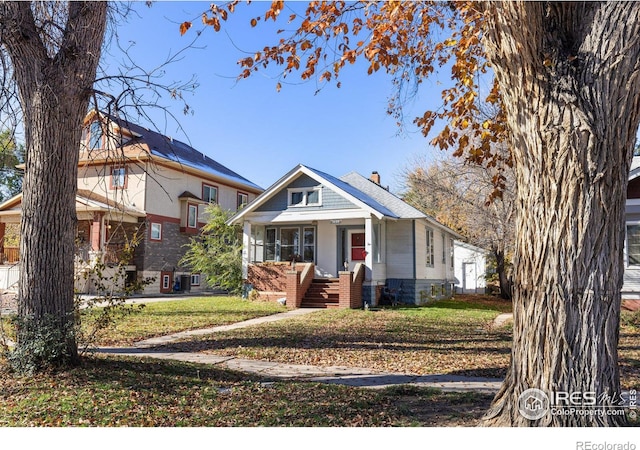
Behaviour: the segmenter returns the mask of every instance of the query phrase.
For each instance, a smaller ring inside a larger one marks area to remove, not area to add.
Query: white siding
[[[416,222],[416,279],[435,280],[453,279],[453,271],[450,267],[450,261],[449,252],[451,235],[443,230],[432,226],[421,221]],[[426,236],[428,227],[433,231],[433,250],[434,262],[432,266],[427,266],[427,238]],[[443,235],[445,240],[445,261],[443,264]]]
[[[324,277],[337,277],[337,240],[336,225],[332,224],[328,221],[320,221],[317,226],[316,241],[316,275]]]
[[[406,221],[389,222],[386,227],[387,235],[386,247],[387,249],[386,259],[387,265],[387,278],[414,278],[413,265],[414,252],[413,241],[413,221],[405,220]],[[416,233],[416,244],[418,248],[424,248],[424,227],[422,227],[422,237],[420,237],[420,232]],[[424,265],[424,249],[423,251],[422,261]],[[420,247],[420,238],[423,246]],[[418,255],[418,261],[420,261],[420,256]]]
[[[471,247],[460,243],[456,243],[455,248],[455,278],[457,279],[456,288],[458,292],[469,293],[484,293],[484,289],[486,285],[485,275],[486,265],[486,251]]]

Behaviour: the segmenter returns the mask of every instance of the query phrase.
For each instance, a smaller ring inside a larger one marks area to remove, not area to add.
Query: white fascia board
[[[266,190],[252,202],[240,212],[227,222],[230,224],[242,223],[245,217],[279,192],[300,174],[304,174],[339,193],[349,201],[366,212],[366,214],[357,217],[368,217],[372,215],[381,220],[385,215],[356,198],[350,194],[309,169],[303,165],[298,165]],[[340,210],[331,210],[328,214],[340,214]],[[282,211],[281,213],[287,213],[287,211]],[[320,221],[326,219],[316,219]],[[334,217],[337,219],[341,217]]]
[[[639,206],[640,204],[640,198],[632,198],[626,200],[626,205],[633,206]]]
[[[272,223],[293,222],[323,221],[354,219],[363,219],[370,218],[371,214],[367,211],[356,209],[352,209],[350,210],[313,211],[299,211],[293,212],[289,211],[285,211],[277,215],[272,221]]]
[[[435,227],[443,231],[444,231],[454,237],[454,240],[462,240],[463,238],[462,236],[453,230],[438,222],[434,220],[430,220],[427,218],[423,219],[431,226]]]
[[[269,187],[227,222],[229,224],[238,224],[243,222],[248,214],[252,214],[257,208],[275,195],[297,175],[301,166],[297,166],[282,177],[275,183]]]

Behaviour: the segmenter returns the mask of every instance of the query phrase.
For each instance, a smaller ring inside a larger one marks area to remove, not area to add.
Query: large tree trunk
[[[511,132],[518,189],[517,202],[518,215],[514,268],[514,332],[511,365],[505,381],[485,419],[485,425],[558,426],[620,425],[626,421],[623,416],[605,414],[619,400],[620,388],[617,352],[623,266],[624,224],[627,180],[639,118],[640,86],[640,3],[630,2],[596,3],[498,2],[482,5],[487,13],[488,24],[484,42],[501,90]],[[541,389],[554,404],[554,393],[595,393],[604,415],[590,414],[554,415],[547,412],[540,419],[528,420],[519,410],[518,397],[529,388]]]
[[[26,143],[26,164],[23,188],[20,252],[21,256],[19,294],[19,329],[16,354],[31,360],[22,365],[31,370],[51,364],[74,364],[78,358],[76,342],[73,335],[74,265],[76,226],[75,198],[77,187],[77,167],[83,117],[86,115],[105,30],[107,5],[103,2],[71,2],[67,4],[51,2],[48,8],[40,8],[25,2],[5,2],[0,9],[0,17],[3,27],[2,43],[10,55],[23,111]],[[54,10],[63,15],[50,18],[66,17],[66,21],[46,31],[46,19],[40,16]]]

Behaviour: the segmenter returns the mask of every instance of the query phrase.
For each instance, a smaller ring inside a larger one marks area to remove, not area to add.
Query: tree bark
[[[620,391],[617,351],[622,280],[626,189],[634,142],[640,118],[640,4],[635,2],[565,2],[481,3],[488,21],[483,40],[501,90],[511,133],[517,186],[517,233],[514,266],[514,332],[511,365],[505,381],[485,418],[484,424],[503,426],[596,426],[625,424],[625,417],[593,414],[555,415],[549,413],[536,420],[528,420],[519,411],[518,398],[527,388],[537,388],[547,393],[595,393],[602,411],[611,410]]]
[[[106,2],[71,2],[67,5],[53,2],[49,8],[68,8],[63,12],[66,21],[46,32],[43,17],[38,17],[38,10],[28,2],[5,2],[0,7],[0,22],[3,27],[2,44],[10,55],[23,113],[26,144],[26,164],[23,188],[20,254],[19,315],[21,322],[29,322],[31,327],[22,326],[18,334],[17,349],[32,344],[33,328],[54,327],[64,338],[60,345],[62,351],[53,353],[54,363],[72,364],[78,361],[77,346],[72,334],[74,299],[74,262],[76,227],[75,199],[77,187],[77,170],[82,121],[86,113],[98,62],[106,24],[107,6]]]

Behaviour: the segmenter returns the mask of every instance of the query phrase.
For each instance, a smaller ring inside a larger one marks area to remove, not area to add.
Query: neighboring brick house
[[[205,288],[204,279],[179,264],[190,238],[197,234],[206,220],[204,210],[207,203],[215,203],[226,209],[235,211],[247,204],[263,191],[259,186],[184,143],[127,121],[92,111],[87,115],[80,150],[77,202],[78,228],[77,252],[79,261],[90,262],[99,258],[110,264],[120,259],[124,245],[136,236],[140,238],[132,259],[127,267],[127,276],[153,277],[156,281],[145,289],[145,293],[169,293],[179,286],[180,290],[201,290]],[[4,261],[10,264],[19,257],[16,252],[4,247],[4,235],[9,223],[19,223],[21,194],[0,205],[0,252]]]

